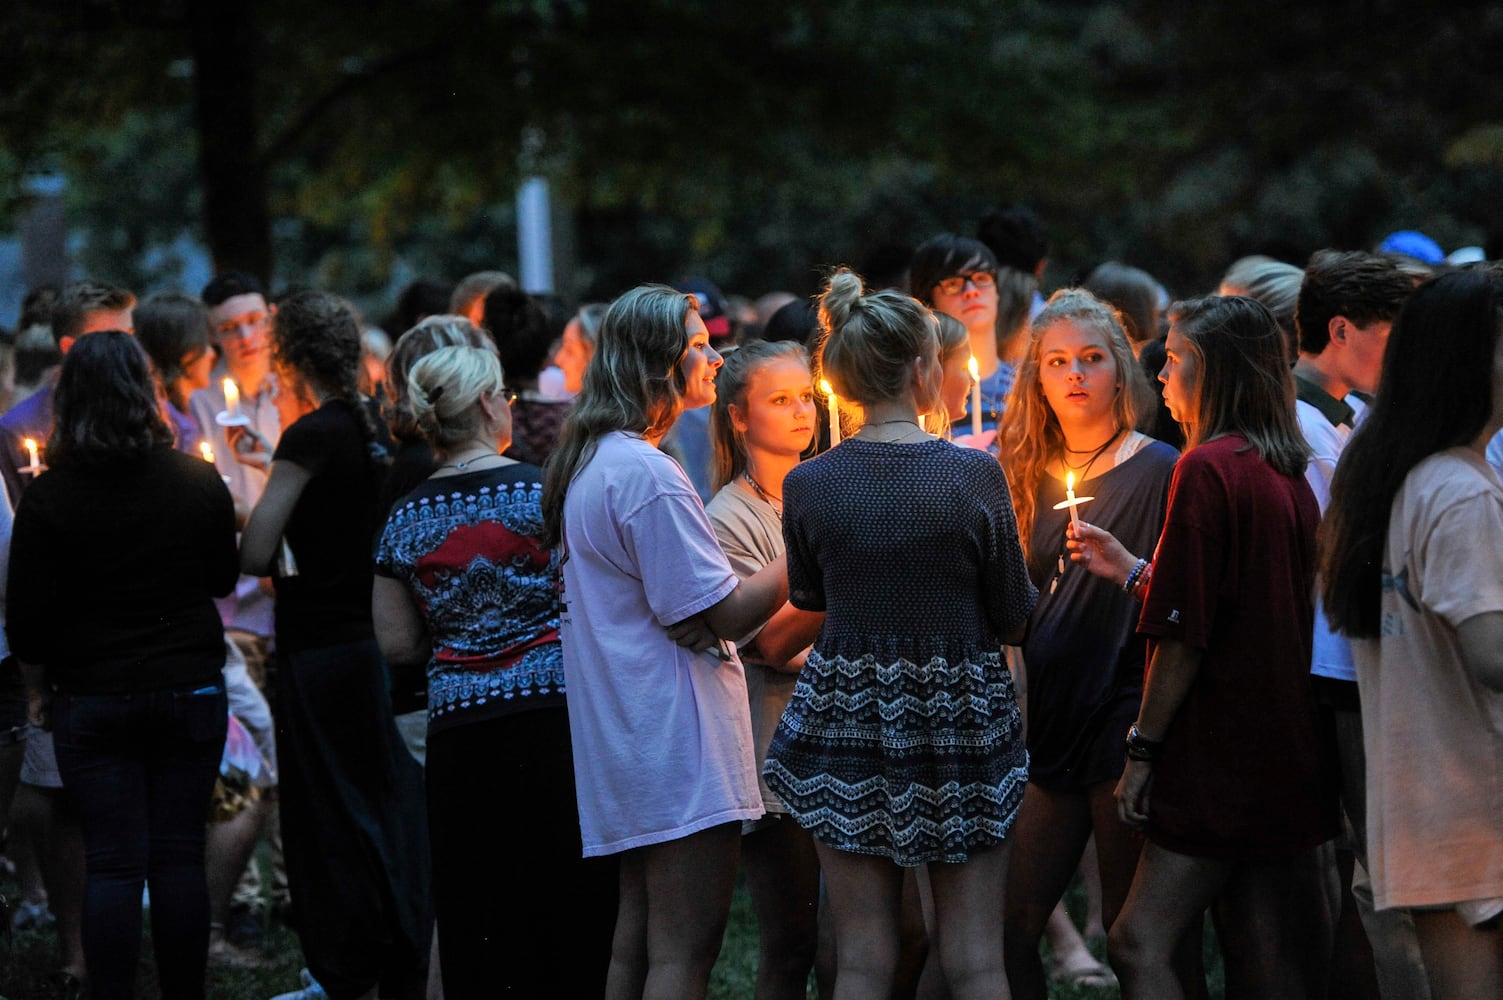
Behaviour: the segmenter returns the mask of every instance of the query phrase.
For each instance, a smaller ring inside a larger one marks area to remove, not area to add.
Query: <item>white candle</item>
[[[838,401],[837,397],[828,381],[822,379],[820,385],[822,391],[827,395],[830,431],[830,443],[831,447],[839,444],[841,440]]]
[[[926,415],[920,414],[917,421],[919,429],[922,431],[926,431]]]
[[[33,438],[27,438],[22,442],[28,454],[29,461],[28,465],[23,471],[34,476],[39,474],[41,470],[38,453],[38,444]]]
[[[979,438],[982,433],[981,392],[978,361],[972,354],[967,365],[972,382],[971,406],[972,426],[972,435]]]
[[[240,414],[240,396],[238,388],[233,379],[226,377],[223,381],[223,389],[226,405],[226,412],[230,418],[238,418]]]
[[[200,442],[199,449],[202,459],[208,463],[213,464],[215,459],[214,453],[209,443],[205,440]]]
[[[1074,481],[1073,472],[1067,472],[1066,483],[1066,498],[1069,508],[1072,528],[1077,538],[1079,537],[1079,523],[1077,510],[1078,504],[1073,488]]]

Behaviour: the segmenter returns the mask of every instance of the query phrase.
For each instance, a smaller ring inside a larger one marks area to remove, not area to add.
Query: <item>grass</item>
[[[215,1000],[263,1000],[296,987],[303,961],[295,934],[281,925],[269,927],[265,941],[265,965],[251,970],[210,965],[207,995]],[[57,966],[56,937],[52,930],[17,932],[10,948],[0,955],[0,1000],[58,1000],[63,996],[49,979]],[[710,1000],[749,1000],[753,996],[757,961],[757,933],[749,898],[742,884],[737,887],[722,951],[711,976]],[[148,921],[144,932],[137,995],[142,1000],[156,1000],[159,996]],[[1105,1000],[1119,996],[1117,989],[1080,989],[1057,986],[1051,989],[1050,1000]],[[1206,932],[1206,960],[1213,1000],[1224,995],[1220,960],[1211,931]],[[1067,898],[1067,904],[1078,921],[1085,902],[1077,884]],[[17,899],[15,883],[0,883],[0,891],[9,899]],[[811,982],[808,998],[817,997]]]

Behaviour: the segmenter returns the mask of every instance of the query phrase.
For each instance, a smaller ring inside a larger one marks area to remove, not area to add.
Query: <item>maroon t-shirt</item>
[[[1192,449],[1179,460],[1171,483],[1167,513],[1138,630],[1149,637],[1150,658],[1159,638],[1177,639],[1204,651],[1197,677],[1165,734],[1166,745],[1155,762],[1149,802],[1149,838],[1162,847],[1182,854],[1242,859],[1274,858],[1324,842],[1338,832],[1334,746],[1318,724],[1310,685],[1317,502],[1304,478],[1276,473],[1240,435],[1228,435]]]

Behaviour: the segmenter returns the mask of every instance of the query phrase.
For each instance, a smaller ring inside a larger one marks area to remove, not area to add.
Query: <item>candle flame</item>
[[[28,437],[24,439],[23,445],[29,453],[35,453],[38,446],[36,440]]]
[[[972,380],[979,382],[979,366],[976,358],[973,354],[967,363],[967,367]]]
[[[238,387],[232,378],[226,377],[223,381],[222,386],[227,406],[232,412],[238,404],[239,398]]]
[[[210,445],[207,441],[201,441],[199,447],[200,454],[204,461],[212,464],[214,461],[214,453]]]
[[[1067,493],[1073,493],[1074,478],[1073,473],[1067,471],[1066,482],[1066,487]]]
[[[827,380],[821,379],[820,384],[821,391],[828,396],[834,396],[835,394],[833,388]]]

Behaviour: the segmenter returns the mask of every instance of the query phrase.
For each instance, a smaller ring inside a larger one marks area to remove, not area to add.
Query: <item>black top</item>
[[[45,471],[27,489],[16,512],[8,578],[7,632],[16,657],[48,667],[50,680],[63,690],[88,695],[154,690],[217,679],[224,661],[223,627],[212,598],[229,594],[239,574],[231,495],[212,465],[162,444],[138,461],[104,466],[66,466]]]
[[[1065,544],[1070,512],[1052,507],[1066,498],[1063,483],[1045,476],[1037,492],[1028,573],[1040,592],[1023,649],[1027,672],[1027,739],[1030,756],[1030,780],[1052,791],[1076,790],[1120,776],[1124,765],[1123,740],[1139,709],[1147,643],[1135,633],[1141,605],[1117,586],[1070,561]],[[1079,483],[1076,495],[1096,498],[1079,509],[1081,519],[1111,532],[1131,552],[1151,559],[1163,524],[1170,481],[1178,452],[1156,440],[1107,472]]]
[[[1006,479],[995,457],[935,439],[911,444],[882,443],[853,438],[790,471],[784,483],[786,540],[790,603],[802,609],[828,612],[814,647],[826,658],[875,656],[880,663],[909,662],[922,664],[937,656],[955,663],[1000,648],[1000,639],[1027,620],[1036,596],[1026,574]]]
[[[312,475],[291,513],[284,534],[297,565],[297,576],[276,577],[276,637],[279,650],[289,653],[371,638],[372,541],[385,516],[377,504],[386,469],[373,459],[352,403],[333,398],[283,431],[273,458],[295,464]],[[389,447],[389,437],[377,416],[380,446]]]

